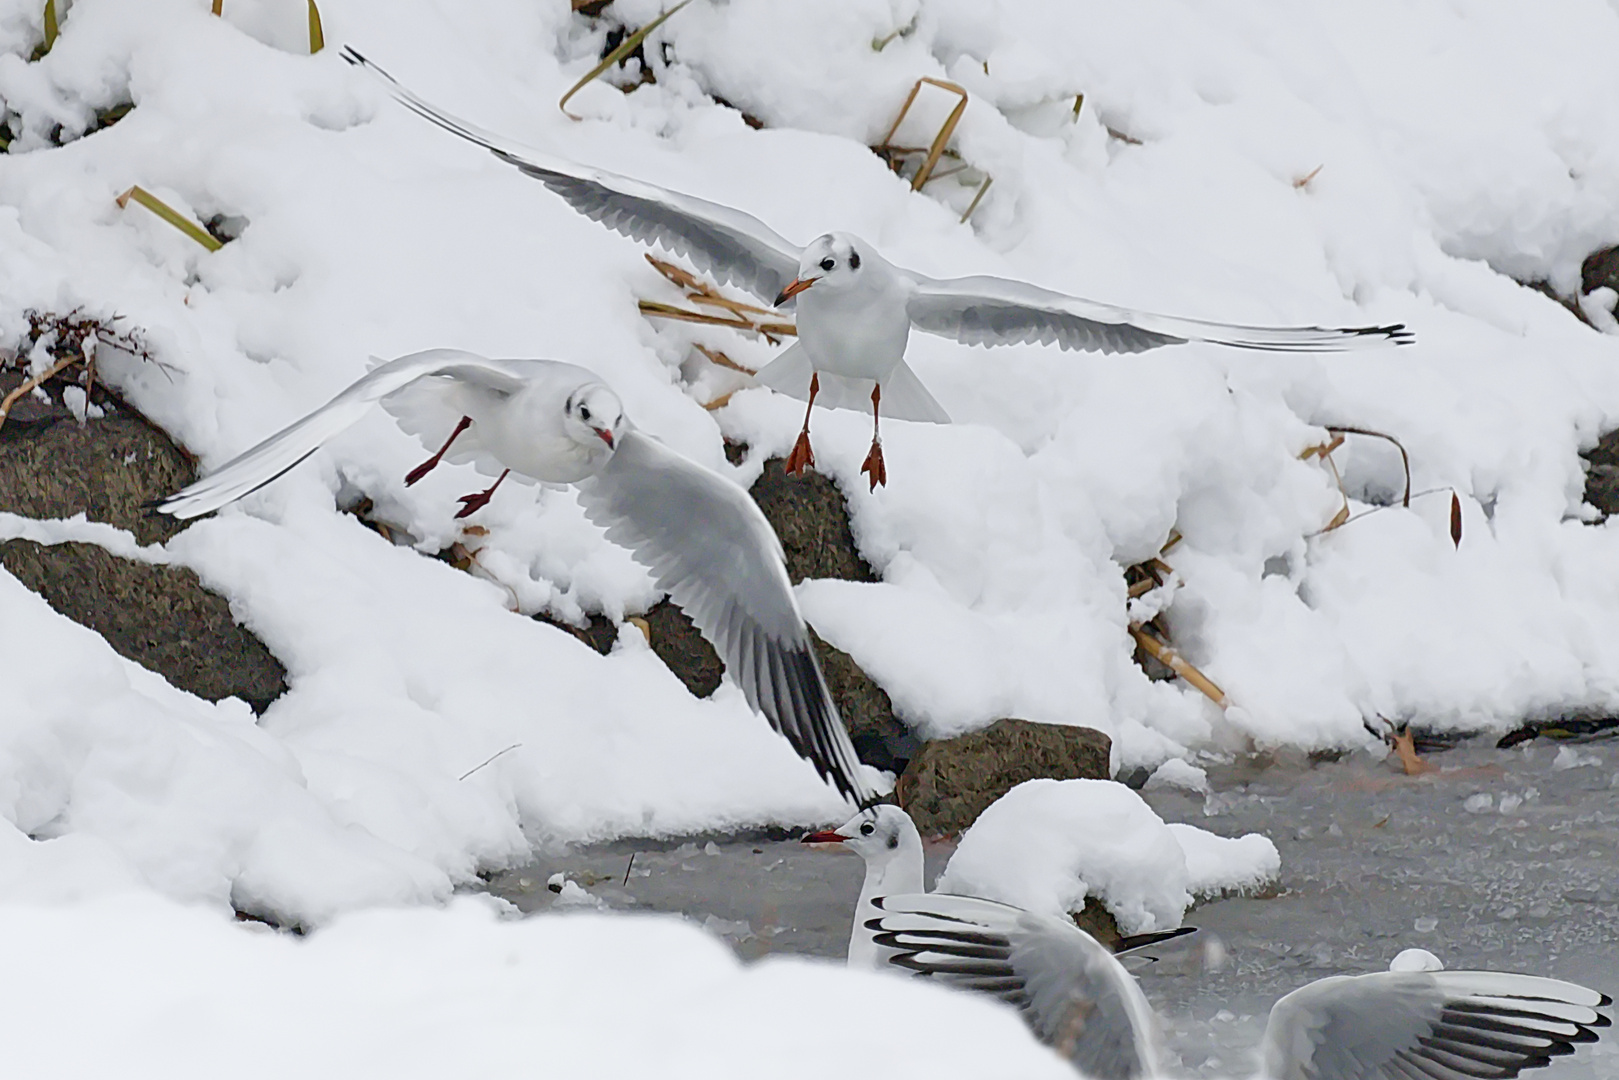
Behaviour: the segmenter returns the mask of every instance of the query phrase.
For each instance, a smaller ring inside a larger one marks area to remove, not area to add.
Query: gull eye
[[[870,836],[874,831],[874,824],[868,821],[861,824],[859,830],[862,835]]]
[[[580,406],[580,415],[581,419],[588,421],[591,415],[587,406]]]
[[[830,258],[823,259],[820,264],[821,269],[826,272],[831,272],[836,266],[835,260],[829,257]]]

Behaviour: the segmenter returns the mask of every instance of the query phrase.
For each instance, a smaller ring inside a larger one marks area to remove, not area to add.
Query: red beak
[[[774,305],[778,307],[799,293],[809,288],[818,278],[795,279],[782,289],[774,301]]]
[[[820,831],[810,833],[801,838],[801,842],[806,844],[831,843],[843,843],[847,838],[834,831]]]
[[[611,431],[604,429],[593,429],[596,433],[607,445],[610,449],[614,447],[614,439]]]

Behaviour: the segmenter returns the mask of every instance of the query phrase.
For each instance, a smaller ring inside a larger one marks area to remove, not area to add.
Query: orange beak
[[[598,436],[605,442],[610,449],[614,447],[614,439],[610,430],[602,429],[593,429]]]
[[[807,844],[830,843],[841,843],[845,841],[846,837],[834,831],[822,831],[807,834],[801,838],[801,842]]]
[[[818,278],[795,279],[783,288],[775,299],[774,306],[778,307],[799,293],[809,288]]]

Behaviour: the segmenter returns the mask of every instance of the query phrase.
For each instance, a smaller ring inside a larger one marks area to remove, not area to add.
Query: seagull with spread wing
[[[508,475],[534,482],[576,484],[586,515],[651,570],[655,580],[713,644],[748,701],[838,792],[864,806],[876,800],[816,660],[809,634],[793,595],[779,539],[751,497],[738,485],[676,452],[637,428],[624,414],[618,396],[583,367],[551,360],[496,360],[457,350],[435,349],[381,363],[328,403],[154,506],[159,511],[186,520],[214,511],[272,482],[380,404],[407,430],[437,450],[405,479],[410,484],[443,461],[466,462],[497,480],[488,490],[463,498],[463,514],[483,504]]]
[[[780,306],[796,300],[798,341],[756,375],[759,383],[808,402],[803,427],[786,464],[793,475],[814,464],[808,429],[813,406],[863,408],[868,400],[874,417],[873,441],[862,467],[873,489],[887,480],[880,436],[880,417],[947,423],[949,416],[903,359],[911,327],[973,345],[990,346],[1037,342],[1074,350],[1124,354],[1194,341],[1265,351],[1319,353],[1410,342],[1413,336],[1401,325],[1341,328],[1244,326],[1147,313],[1054,292],[1025,282],[988,276],[937,279],[890,264],[869,243],[846,232],[828,232],[805,247],[794,245],[752,216],[740,210],[519,147],[429,104],[348,46],[343,57],[377,76],[397,100],[429,121],[480,147],[539,181],[582,214],[622,234],[688,258],[699,269]]]

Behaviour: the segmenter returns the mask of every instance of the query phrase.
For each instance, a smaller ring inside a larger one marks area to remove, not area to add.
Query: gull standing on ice
[[[329,402],[181,491],[158,502],[154,509],[185,520],[209,513],[273,481],[380,404],[407,430],[438,450],[406,477],[409,485],[443,461],[472,461],[481,473],[499,476],[488,490],[464,498],[462,516],[482,505],[509,474],[539,482],[576,484],[585,514],[652,571],[654,579],[714,645],[748,701],[838,792],[864,806],[878,798],[861,776],[861,765],[822,675],[787,576],[781,546],[769,522],[743,489],[642,432],[624,415],[619,397],[593,373],[575,365],[549,360],[494,360],[457,350],[437,348],[382,363]]]
[[[811,833],[802,838],[803,843],[837,843],[860,854],[867,869],[857,904],[848,953],[849,966],[880,970],[890,965],[964,989],[993,994],[1019,1007],[1033,1032],[1096,1080],[1127,1080],[1154,1075],[1158,1067],[1152,1013],[1134,979],[1107,948],[1073,924],[994,901],[925,891],[922,840],[908,813],[884,803],[865,810],[836,830]],[[1119,951],[1124,952],[1192,932],[1184,929],[1122,939]]]
[[[789,475],[815,464],[809,438],[810,413],[818,398],[828,407],[863,408],[869,397],[875,432],[863,469],[873,489],[887,480],[880,438],[880,413],[899,419],[949,423],[949,416],[903,359],[911,327],[973,345],[990,346],[1037,342],[1072,350],[1129,353],[1193,341],[1266,351],[1317,353],[1410,342],[1413,336],[1400,324],[1346,328],[1246,326],[1147,313],[1054,292],[1021,281],[985,276],[938,280],[888,263],[869,243],[846,232],[829,232],[805,247],[796,246],[744,211],[525,149],[439,110],[419,97],[349,46],[343,57],[380,77],[396,100],[433,123],[481,147],[544,184],[582,214],[622,234],[688,258],[697,268],[780,306],[796,298],[798,341],[755,375],[759,383],[808,402],[803,428],[786,464]]]

